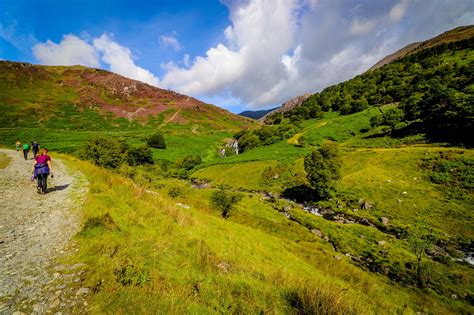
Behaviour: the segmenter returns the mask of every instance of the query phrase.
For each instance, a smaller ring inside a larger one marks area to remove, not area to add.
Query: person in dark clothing
[[[34,141],[32,143],[32,151],[35,159],[39,151],[40,146],[38,142]]]
[[[33,166],[32,172],[37,180],[37,192],[40,194],[45,194],[47,191],[47,178],[50,173],[53,178],[51,159],[46,148],[43,148],[41,154],[35,157],[35,163]]]

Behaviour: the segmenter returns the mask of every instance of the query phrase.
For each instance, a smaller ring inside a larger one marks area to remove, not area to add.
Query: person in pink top
[[[35,157],[35,163],[33,166],[32,172],[37,180],[37,192],[40,194],[45,194],[47,191],[47,178],[50,173],[53,178],[51,159],[46,148],[43,148],[41,154]]]

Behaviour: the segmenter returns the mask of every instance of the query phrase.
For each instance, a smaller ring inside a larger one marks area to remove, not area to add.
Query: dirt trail
[[[78,211],[74,210],[78,203],[80,196],[83,196],[87,186],[84,177],[79,174],[71,174],[62,162],[52,157],[55,177],[48,180],[48,193],[44,195],[37,194],[34,183],[30,179],[33,160],[24,160],[19,152],[0,149],[0,153],[9,155],[12,162],[4,169],[0,169],[0,314],[21,314],[22,312],[33,313],[85,311],[85,299],[87,289],[76,295],[85,267],[80,265],[71,266],[57,261],[67,261],[67,257],[76,250],[71,238],[77,233],[79,226]]]

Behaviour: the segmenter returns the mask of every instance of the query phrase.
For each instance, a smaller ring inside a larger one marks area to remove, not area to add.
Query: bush
[[[185,157],[177,162],[177,167],[180,168],[187,170],[190,170],[196,166],[202,163],[202,160],[200,156],[196,155],[189,155]]]
[[[304,158],[304,167],[307,174],[308,181],[317,194],[319,198],[326,199],[330,197],[331,192],[335,190],[336,181],[341,178],[340,171],[342,164],[339,151],[337,144],[330,142],[325,142],[318,150],[314,151]]]
[[[108,168],[116,168],[124,161],[126,157],[126,153],[129,148],[127,144],[124,141],[111,138],[98,137],[88,141],[79,151],[79,155],[81,159],[90,160],[96,165]]]
[[[213,207],[221,212],[224,218],[228,218],[230,214],[231,209],[242,199],[241,195],[222,189],[214,192],[211,196],[211,203]]]
[[[127,163],[132,166],[147,164],[153,164],[154,162],[151,149],[147,147],[140,147],[136,148],[131,148],[127,153]]]
[[[175,198],[181,196],[182,196],[183,192],[181,188],[179,187],[173,187],[168,190],[168,194],[171,198]]]
[[[153,148],[160,149],[166,149],[166,145],[165,140],[162,134],[160,133],[156,133],[152,135],[146,140],[146,141],[148,145],[149,146]]]

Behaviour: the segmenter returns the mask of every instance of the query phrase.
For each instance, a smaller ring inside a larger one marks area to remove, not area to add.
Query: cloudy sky
[[[0,59],[29,62],[48,65],[81,65],[101,68],[163,88],[172,89],[237,112],[246,109],[272,108],[299,94],[319,91],[327,86],[350,78],[365,71],[383,57],[412,42],[427,39],[457,26],[474,24],[474,0],[214,0],[41,0],[0,0]]]

